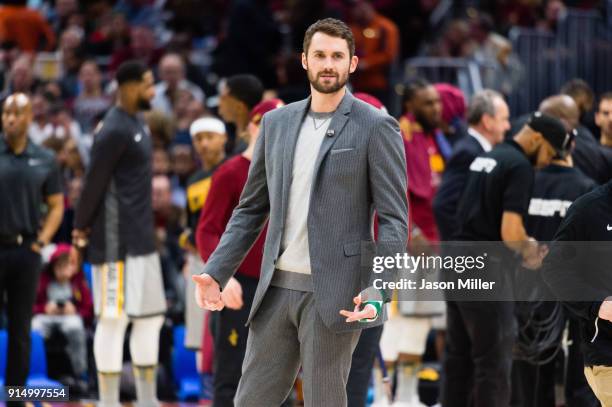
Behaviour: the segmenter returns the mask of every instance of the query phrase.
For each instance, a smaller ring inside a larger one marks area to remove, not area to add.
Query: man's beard
[[[152,106],[150,101],[147,99],[142,98],[138,100],[138,109],[141,111],[147,111],[151,110]]]
[[[429,120],[423,115],[421,115],[416,112],[415,111],[414,116],[416,120],[421,126],[426,133],[428,133],[435,130],[435,129],[439,127],[440,126],[434,123],[433,123]]]
[[[307,70],[308,79],[313,88],[319,92],[325,94],[329,94],[336,93],[346,85],[349,76],[348,71],[344,76],[331,72],[321,72],[315,77],[313,77],[311,71]],[[336,75],[335,81],[330,85],[324,85],[319,82],[320,76],[324,74],[332,74]]]

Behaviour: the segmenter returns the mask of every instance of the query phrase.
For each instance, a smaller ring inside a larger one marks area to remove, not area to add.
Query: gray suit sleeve
[[[369,139],[368,150],[369,180],[374,205],[378,218],[377,256],[394,256],[398,253],[405,253],[408,239],[408,211],[406,158],[402,138],[397,121],[388,115],[376,125],[375,134]],[[385,281],[396,281],[397,270],[388,270],[377,276]],[[390,293],[384,293],[385,301],[390,301]]]
[[[258,237],[267,220],[269,213],[269,199],[265,163],[265,116],[261,123],[259,136],[257,140],[249,170],[247,181],[241,195],[238,206],[235,208],[217,247],[210,257],[203,271],[213,277],[222,287],[226,285],[246,256]]]

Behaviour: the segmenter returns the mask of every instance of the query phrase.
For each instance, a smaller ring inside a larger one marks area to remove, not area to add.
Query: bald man
[[[193,99],[204,104],[204,93],[199,87],[185,78],[185,65],[181,56],[173,53],[168,53],[162,58],[159,64],[159,76],[161,81],[155,85],[155,97],[152,102],[153,109],[169,114],[173,114],[175,103],[178,97],[179,91],[186,90],[192,95]]]
[[[577,135],[575,141],[575,148],[572,154],[575,167],[599,184],[606,183],[612,176],[612,170],[609,166],[603,152],[594,136],[587,128],[580,124],[580,110],[574,99],[567,95],[552,95],[545,99],[540,103],[539,110],[563,121],[566,126],[577,129]],[[512,122],[511,136],[517,133],[527,120],[528,116],[524,115]]]
[[[0,219],[0,308],[5,308],[8,319],[8,340],[7,364],[5,386],[24,386],[28,375],[30,354],[30,329],[32,313],[41,265],[40,250],[49,243],[60,225],[63,215],[63,198],[60,172],[53,154],[29,141],[27,131],[32,119],[32,107],[29,99],[24,93],[14,93],[5,100],[2,113],[3,133],[0,139]],[[45,215],[41,209],[45,204],[47,208]],[[6,294],[7,303],[2,304]]]

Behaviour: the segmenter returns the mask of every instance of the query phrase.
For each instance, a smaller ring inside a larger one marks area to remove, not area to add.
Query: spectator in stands
[[[26,5],[27,1],[14,1],[7,4],[0,6],[0,42],[15,42],[22,51],[33,52],[42,49],[50,52],[55,46],[55,35],[48,23],[38,11],[30,9]]]
[[[171,168],[169,155],[166,149],[162,147],[155,147],[153,151],[152,159],[153,173],[155,175],[166,175],[170,174]]]
[[[91,140],[88,141],[84,140],[80,127],[76,121],[74,121],[68,109],[60,102],[56,102],[50,106],[49,113],[49,119],[45,126],[42,129],[42,142],[49,137],[55,137],[63,139],[67,139],[71,138],[75,140],[77,144],[84,143],[85,145],[82,151],[86,151],[91,145]]]
[[[510,128],[508,107],[501,94],[492,90],[484,90],[473,95],[468,110],[468,136],[460,140],[454,145],[452,154],[449,159],[433,204],[434,211],[441,240],[447,241],[452,239],[457,231],[456,208],[468,178],[470,165],[477,156],[492,149],[497,144],[503,141],[505,132]]]
[[[389,78],[392,65],[396,60],[399,52],[399,31],[397,26],[390,20],[377,12],[371,0],[352,0],[351,14],[353,22],[350,27],[355,39],[355,53],[359,58],[359,64],[357,70],[351,78],[351,82],[355,89],[361,92],[365,92],[377,97],[384,104],[388,104],[389,100],[390,85]]]
[[[449,141],[449,142],[454,143],[466,135],[466,127],[465,123],[466,105],[464,94],[460,89],[452,85],[444,83],[438,83],[433,85],[439,93],[442,106],[442,119],[440,124],[440,128]]]
[[[469,25],[465,20],[457,19],[450,22],[446,28],[442,36],[433,46],[429,51],[429,55],[439,57],[469,57],[473,55],[479,45],[471,38]]]
[[[128,46],[114,52],[111,58],[109,69],[114,72],[121,63],[131,59],[136,59],[142,62],[148,66],[156,66],[162,54],[162,50],[157,48],[155,38],[152,30],[145,26],[133,26],[130,31],[130,42]]]
[[[130,41],[130,28],[123,14],[108,10],[104,13],[102,13],[97,22],[97,26],[90,34],[88,38],[88,49],[96,56],[108,57],[128,46]]]
[[[160,148],[165,150],[170,144],[173,141],[175,128],[172,116],[169,116],[161,112],[153,110],[144,114],[148,126],[151,133],[154,149]]]
[[[45,93],[36,93],[31,97],[33,119],[28,130],[29,139],[36,144],[41,144],[49,137],[45,130],[50,121],[50,114],[51,104],[55,102],[54,98],[50,95]]]
[[[241,0],[232,3],[227,17],[226,28],[222,30],[221,42],[214,62],[213,71],[223,77],[245,73],[253,74],[258,78],[268,87],[276,86],[275,63],[276,55],[280,48],[282,39],[279,24],[275,20],[267,1],[260,0],[252,1]],[[296,36],[302,36],[302,31]]]
[[[83,41],[85,37],[84,31],[79,27],[69,27],[61,34],[59,48],[57,53],[61,64],[62,71],[62,75],[59,81],[62,93],[62,99],[67,100],[72,100],[78,93],[78,76],[83,57]]]
[[[602,152],[608,167],[611,169],[610,176],[612,178],[612,92],[606,92],[601,97],[595,119],[597,126],[599,126],[601,135],[600,139],[601,149]]]
[[[586,122],[588,113],[592,111],[595,103],[595,95],[592,89],[587,82],[581,79],[572,79],[563,85],[560,90],[561,94],[569,95],[576,103],[578,107],[580,116],[580,123],[584,126],[589,126],[589,122]]]
[[[192,175],[196,168],[194,149],[190,143],[173,143],[170,148],[170,153],[171,173],[173,174],[171,178],[172,190],[172,203],[178,207],[184,208],[187,202],[186,199],[186,188],[188,178]]]
[[[523,66],[515,53],[513,53],[512,43],[506,38],[496,33],[490,33],[476,54],[477,61],[481,62],[486,68],[482,70],[483,82],[484,86],[501,92],[503,95],[508,96],[516,89],[524,75],[523,70]]]
[[[235,138],[229,141],[233,144],[229,147],[233,153],[238,153],[244,150],[246,147],[245,143],[240,141],[248,138],[246,134],[249,121],[249,113],[262,99],[264,88],[262,83],[256,76],[246,75],[236,75],[228,78],[226,82],[222,83],[220,92],[218,113],[225,122],[235,126]]]
[[[26,54],[21,54],[13,63],[10,70],[9,79],[5,84],[5,88],[0,96],[0,100],[4,100],[9,95],[13,93],[20,92],[27,94],[31,94],[36,84],[33,71],[32,57]]]
[[[91,294],[83,274],[75,265],[69,262],[70,245],[61,242],[56,248],[50,258],[49,263],[41,275],[38,287],[34,309],[35,316],[32,321],[32,329],[41,333],[44,338],[48,339],[56,329],[60,331],[66,339],[66,353],[71,363],[71,367],[75,377],[83,380],[87,372],[87,354],[85,326],[92,322],[93,314],[93,302]]]
[[[612,148],[612,92],[608,92],[603,94],[600,98],[598,110],[596,114],[595,119],[597,125],[600,129],[601,133],[600,141],[601,145]]]
[[[80,126],[83,132],[91,134],[97,125],[97,118],[104,114],[110,107],[112,103],[111,99],[103,93],[102,84],[102,76],[99,68],[95,61],[90,60],[84,62],[81,66],[79,72],[79,87],[80,91],[73,104],[74,117]]]
[[[172,203],[171,187],[169,178],[165,175],[155,175],[152,180],[152,201],[155,223],[156,246],[160,256],[165,296],[168,310],[166,315],[174,320],[183,314],[183,296],[179,289],[181,276],[180,272],[182,265],[182,253],[179,248],[178,239],[181,232],[180,219],[182,215],[181,209]]]
[[[47,20],[52,27],[54,32],[58,33],[64,31],[68,26],[72,17],[79,12],[79,8],[77,0],[56,0],[55,5],[50,11],[47,16]]]
[[[152,104],[154,109],[159,110],[167,114],[171,114],[174,110],[180,91],[184,90],[190,93],[199,102],[204,103],[204,95],[201,89],[196,85],[188,81],[185,77],[185,65],[181,57],[177,54],[172,53],[164,55],[159,64],[159,74],[161,81],[155,85],[156,94]]]

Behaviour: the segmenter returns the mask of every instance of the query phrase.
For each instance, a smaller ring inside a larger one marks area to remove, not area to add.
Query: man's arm
[[[48,212],[38,236],[37,242],[38,241],[45,244],[49,243],[57,231],[62,221],[64,212],[64,198],[62,193],[46,196],[46,203],[48,207]]]
[[[236,198],[232,190],[235,186],[236,180],[231,177],[221,167],[212,177],[211,184],[206,201],[201,211],[199,220],[196,227],[195,236],[198,251],[203,261],[207,261],[218,245],[236,204]]]
[[[217,247],[208,260],[203,272],[209,275],[219,284],[221,288],[225,286],[240,265],[259,235],[269,215],[269,199],[265,163],[265,126],[266,116],[263,117],[260,129],[260,134],[256,143],[250,167],[247,181],[240,198],[239,204],[234,210],[225,230]]]
[[[408,212],[407,189],[406,160],[402,139],[397,122],[391,117],[387,115],[376,127],[376,134],[370,138],[368,146],[369,183],[372,192],[373,202],[378,218],[377,256],[394,256],[398,253],[405,253],[408,237]],[[389,281],[395,280],[398,270],[388,270],[379,277]],[[390,293],[385,293],[385,300],[390,301]]]
[[[90,164],[85,176],[85,180],[76,210],[75,215],[74,227],[78,232],[82,232],[90,226],[94,215],[101,201],[110,181],[115,167],[125,148],[126,142],[121,133],[110,129],[107,131],[103,128],[99,133],[95,135],[90,157]]]

